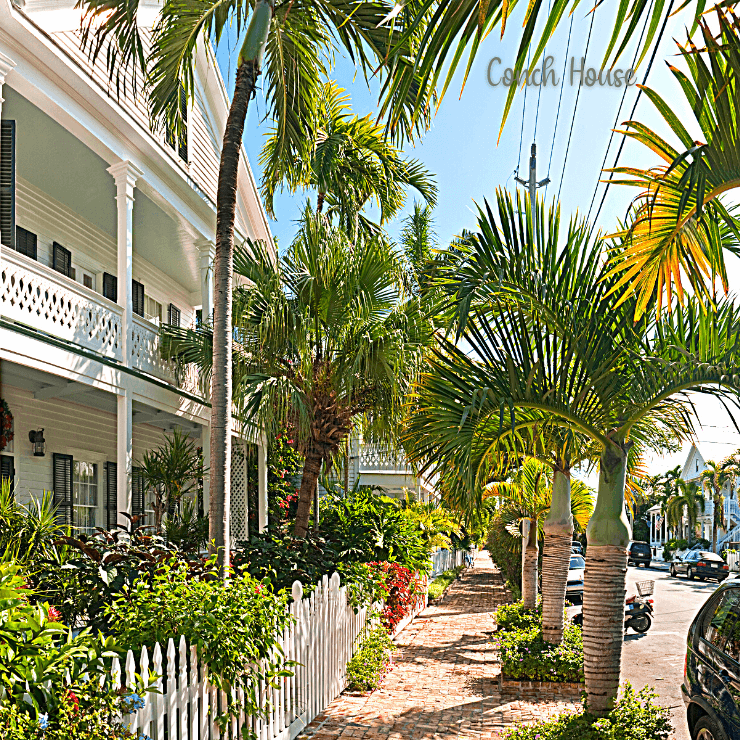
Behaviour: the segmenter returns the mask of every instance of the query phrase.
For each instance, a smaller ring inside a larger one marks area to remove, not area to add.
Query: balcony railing
[[[70,342],[108,358],[123,362],[121,341],[122,321],[122,308],[115,303],[59,273],[2,245],[0,252],[2,259],[0,298],[0,315],[50,335]],[[159,351],[159,338],[158,327],[134,314],[131,330],[130,356],[127,365],[200,397],[197,371],[194,366],[182,366],[162,358]]]
[[[408,474],[414,474],[402,456],[392,451],[382,449],[366,445],[362,445],[359,453],[360,470],[367,472],[373,471],[380,472],[388,472]]]
[[[119,306],[61,274],[19,254],[13,250],[2,246],[1,250],[2,262],[2,281],[0,297],[0,310],[3,316],[59,338],[69,341],[102,355],[121,361],[121,338],[122,310]]]

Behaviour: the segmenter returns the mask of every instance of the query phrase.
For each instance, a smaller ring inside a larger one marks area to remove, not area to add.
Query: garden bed
[[[444,599],[450,586],[457,578],[460,573],[464,570],[464,566],[458,566],[458,567],[445,571],[430,582],[427,589],[429,602],[439,603]]]

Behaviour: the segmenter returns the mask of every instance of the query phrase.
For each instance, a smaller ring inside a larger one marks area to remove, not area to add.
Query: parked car
[[[629,543],[628,548],[628,565],[644,565],[646,568],[650,566],[652,558],[652,550],[647,542],[639,541],[634,541]]]
[[[576,554],[583,555],[583,548],[582,544],[578,541],[576,540],[572,540],[572,542],[571,551]]]
[[[572,554],[570,558],[566,590],[566,598],[572,601],[574,599],[581,600],[583,595],[585,566],[585,561],[582,555]]]
[[[687,711],[687,719],[691,736],[695,740],[734,740],[740,737],[740,695],[736,689],[740,684],[740,581],[732,579],[719,587],[700,610],[689,629],[682,692]]]
[[[691,580],[698,576],[701,581],[708,578],[715,579],[720,583],[729,576],[729,567],[719,555],[707,551],[691,550],[682,555],[674,557],[670,565],[670,574],[675,577],[682,573]]]

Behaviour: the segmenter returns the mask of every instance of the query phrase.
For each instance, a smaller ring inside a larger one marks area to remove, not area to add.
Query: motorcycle
[[[631,627],[635,632],[643,634],[649,630],[652,624],[652,619],[654,608],[652,599],[646,598],[654,593],[654,581],[643,581],[636,584],[638,595],[634,595],[628,598],[625,603],[624,632]],[[583,620],[582,610],[572,618],[571,622],[582,626]]]

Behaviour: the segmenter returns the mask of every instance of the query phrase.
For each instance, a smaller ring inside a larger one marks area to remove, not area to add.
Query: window
[[[707,612],[703,622],[703,637],[715,647],[722,650],[727,637],[731,634],[734,623],[734,611],[737,607],[740,600],[737,589],[729,589],[724,591],[718,601]]]
[[[168,322],[171,326],[180,327],[181,311],[173,304],[169,304],[168,313]]]
[[[11,489],[14,488],[15,480],[14,457],[9,455],[0,455],[0,479],[4,480],[6,479],[10,481],[11,485]]]
[[[697,473],[699,469],[699,463],[697,459],[695,462],[695,467]]]
[[[96,516],[98,504],[98,464],[80,461],[74,461],[73,470],[73,502],[74,520],[77,530],[86,533],[93,533],[97,525]]]
[[[144,305],[145,318],[156,323],[161,324],[162,320],[162,304],[145,294]]]
[[[95,290],[95,284],[93,276],[87,273],[83,273],[82,278],[82,282],[85,287],[91,290]]]
[[[37,235],[17,225],[16,230],[16,251],[34,260],[37,260]]]
[[[132,279],[132,283],[131,287],[132,291],[132,307],[133,313],[143,317],[145,314],[145,307],[144,302],[145,294],[144,285],[137,281]]]

